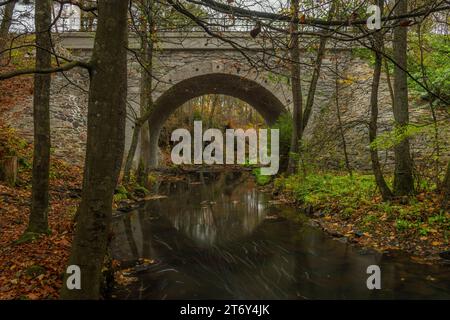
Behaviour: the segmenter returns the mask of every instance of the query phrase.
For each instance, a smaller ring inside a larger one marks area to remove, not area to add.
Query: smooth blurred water
[[[124,290],[118,290],[113,294],[120,299],[429,299],[450,299],[450,267],[443,265],[425,265],[414,263],[407,255],[388,256],[346,244],[334,239],[319,229],[309,226],[306,218],[304,223],[294,222],[287,219],[274,219],[273,216],[292,216],[295,209],[271,204],[267,195],[258,191],[251,180],[240,172],[222,174],[202,174],[188,183],[163,183],[159,188],[159,193],[167,194],[169,198],[150,201],[141,209],[117,217],[114,221],[115,237],[112,244],[114,258],[130,264],[140,258],[154,259],[156,263],[137,268],[133,276],[139,279]],[[382,290],[368,290],[366,285],[368,265],[380,265]]]

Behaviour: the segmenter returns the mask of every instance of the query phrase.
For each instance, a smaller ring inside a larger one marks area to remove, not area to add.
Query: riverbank
[[[380,252],[386,252],[404,251],[411,255],[412,260],[424,263],[436,263],[448,261],[448,257],[450,230],[450,213],[441,209],[441,196],[429,186],[423,186],[417,195],[408,199],[402,198],[389,202],[383,202],[378,192],[372,175],[354,174],[351,178],[348,174],[332,173],[322,173],[312,174],[305,178],[298,175],[277,178],[268,186],[263,188],[271,192],[275,199],[296,206],[300,212],[305,213],[312,218],[312,223],[341,241],[372,248]]]

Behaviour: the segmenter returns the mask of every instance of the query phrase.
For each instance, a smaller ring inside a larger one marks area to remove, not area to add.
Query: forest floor
[[[30,241],[22,242],[21,238],[27,227],[30,208],[31,191],[30,182],[30,170],[26,169],[19,172],[18,183],[14,188],[0,183],[0,299],[53,299],[59,296],[58,292],[62,284],[62,277],[70,251],[74,224],[73,220],[80,195],[81,169],[74,167],[70,167],[59,161],[53,161],[50,188],[51,207],[48,214],[50,233]]]
[[[442,257],[448,258],[448,251],[450,247],[450,213],[443,210],[441,204],[442,196],[435,190],[425,188],[412,197],[395,199],[389,202],[383,202],[378,192],[372,175],[355,174],[351,177],[344,173],[313,173],[305,179],[298,175],[277,178],[270,186],[266,187],[278,200],[298,207],[300,212],[305,213],[311,217],[313,224],[321,228],[331,235],[345,242],[365,247],[370,247],[380,252],[402,251],[409,253],[414,261],[424,263],[449,262]]]

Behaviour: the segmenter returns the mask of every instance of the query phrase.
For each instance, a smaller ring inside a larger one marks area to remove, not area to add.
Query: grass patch
[[[252,170],[252,174],[255,176],[256,182],[258,185],[263,186],[269,184],[272,180],[272,176],[268,175],[262,175],[261,172],[261,168],[255,168]]]
[[[298,175],[293,175],[286,178],[282,177],[275,180],[275,187],[291,193],[295,200],[306,205],[316,206],[335,201],[346,208],[355,208],[355,204],[370,202],[376,191],[376,186],[373,176],[369,175],[364,175],[354,174],[352,177],[347,175],[319,174],[312,174],[305,177]]]

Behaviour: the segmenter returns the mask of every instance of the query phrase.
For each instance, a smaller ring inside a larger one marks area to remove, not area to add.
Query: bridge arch
[[[158,143],[162,127],[172,113],[186,102],[197,97],[208,94],[219,94],[228,95],[239,99],[247,103],[260,113],[268,124],[273,124],[280,115],[287,110],[285,104],[268,88],[255,80],[231,73],[216,72],[197,75],[182,80],[171,86],[160,95],[156,99],[153,106],[153,112],[149,119],[150,127],[150,167],[158,167]]]

